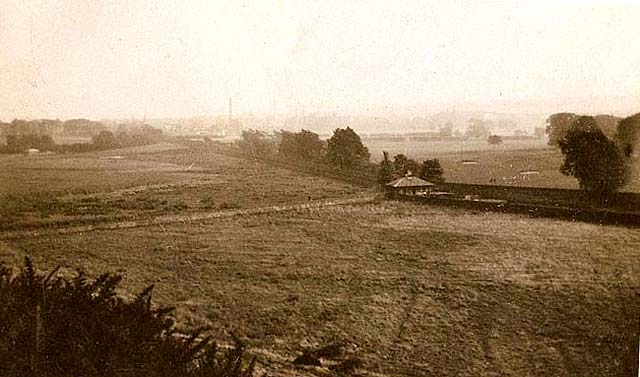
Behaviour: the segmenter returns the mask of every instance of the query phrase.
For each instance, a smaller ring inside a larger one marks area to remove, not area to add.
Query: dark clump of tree
[[[125,131],[120,131],[115,134],[107,130],[103,130],[93,135],[90,143],[56,144],[51,135],[42,133],[43,128],[34,128],[40,133],[20,134],[10,134],[5,137],[6,141],[6,146],[0,146],[0,153],[21,153],[33,148],[42,151],[50,151],[58,153],[78,153],[139,146],[152,144],[162,141],[164,136],[161,130],[148,125],[143,125],[139,127],[132,127]],[[82,126],[85,122],[73,123],[76,121],[69,121],[73,131],[77,127]],[[28,123],[28,125],[20,128],[23,132],[26,129],[34,129],[33,123]]]
[[[93,149],[98,150],[105,150],[114,148],[120,145],[119,140],[118,141],[111,131],[101,131],[97,136],[92,137],[92,141]]]
[[[32,148],[37,149],[40,151],[52,151],[56,150],[56,145],[51,136],[47,135],[33,134],[28,134],[24,135],[8,135],[6,138],[6,145],[3,149],[3,153],[21,153]]]
[[[420,171],[419,176],[422,179],[432,183],[440,183],[444,182],[444,172],[438,159],[430,159],[423,161]]]
[[[399,177],[407,175],[416,175],[420,170],[420,164],[416,161],[407,157],[403,154],[399,154],[394,157],[393,164],[394,166],[395,176]]]
[[[347,171],[352,171],[361,169],[369,164],[370,154],[368,149],[362,142],[360,137],[349,127],[342,129],[339,128],[335,130],[332,136],[327,142],[327,148],[326,159],[330,165],[340,170]]]
[[[547,119],[545,130],[548,136],[548,146],[559,146],[560,141],[565,137],[570,130],[576,127],[576,122],[580,122],[580,119],[584,116],[572,113],[557,113],[552,115]],[[614,138],[616,134],[620,118],[610,115],[603,115],[605,114],[589,117],[594,121],[590,125],[590,127],[597,128],[608,138]]]
[[[594,117],[599,128],[608,139],[614,139],[616,135],[618,125],[621,120],[621,118],[612,115],[604,114],[596,115]]]
[[[578,115],[571,113],[558,113],[550,115],[546,122],[546,133],[548,137],[548,146],[558,146],[560,141],[568,131],[570,126],[578,117]]]
[[[247,158],[256,159],[272,158],[276,153],[278,146],[276,139],[273,136],[261,131],[255,130],[246,130],[241,132],[241,139],[237,141],[236,145],[240,154]]]
[[[116,144],[119,147],[132,147],[153,144],[162,141],[164,137],[162,130],[146,124],[144,124],[138,127],[132,127],[128,130],[124,131],[119,130],[116,134]]]
[[[148,145],[160,142],[163,138],[162,130],[146,125],[137,129],[129,131],[121,131],[115,134],[110,131],[102,131],[92,137],[91,143],[83,143],[65,144],[57,145],[55,151],[63,153],[73,153],[97,151],[139,146]]]
[[[118,275],[105,274],[90,282],[81,272],[71,279],[56,276],[57,269],[46,276],[37,273],[28,257],[24,267],[17,275],[5,265],[0,266],[0,375],[9,377],[26,376],[64,377],[69,376],[183,376],[187,377],[224,376],[251,376],[255,361],[246,362],[242,345],[238,342],[235,348],[222,353],[208,337],[202,338],[199,332],[185,334],[174,331],[174,322],[170,315],[172,308],[154,307],[151,303],[152,286],[148,287],[133,300],[128,301],[115,294],[121,279]]]
[[[232,148],[225,149],[230,153],[246,158],[304,171],[313,174],[326,176],[343,180],[360,185],[369,186],[374,182],[374,166],[369,160],[369,151],[363,144],[360,138],[350,127],[344,129],[336,129],[332,137],[327,141],[322,140],[318,134],[304,129],[298,132],[294,132],[282,130],[278,132],[268,133],[257,130],[245,130],[241,132],[241,137]]]
[[[616,142],[626,158],[632,158],[637,152],[638,145],[640,141],[640,113],[639,113],[623,119],[619,122],[617,127]]]
[[[487,142],[492,145],[497,145],[502,143],[502,139],[501,136],[492,134],[487,138]]]
[[[615,143],[607,138],[600,129],[595,119],[589,116],[581,116],[575,120],[567,132],[558,142],[559,146],[564,157],[564,161],[560,169],[563,174],[575,177],[578,181],[581,188],[590,193],[603,198],[616,191],[626,183],[626,169],[625,162]]]
[[[398,178],[411,174],[432,183],[439,183],[444,182],[444,172],[438,159],[427,159],[421,164],[407,157],[403,154],[397,154],[391,161],[388,152],[383,151],[383,160],[377,165],[377,183],[384,187],[388,183]]]
[[[378,166],[377,181],[378,184],[383,187],[388,183],[395,179],[396,177],[395,169],[393,161],[390,160],[388,152],[383,151],[383,159]]]
[[[37,119],[33,120],[15,119],[9,123],[0,122],[0,136],[15,135],[30,135],[34,134],[39,135],[67,136],[86,137],[90,137],[102,131],[108,128],[101,122],[92,121],[85,119],[71,119],[64,122],[58,119],[53,120],[49,119]]]
[[[322,159],[325,147],[325,143],[320,139],[319,135],[313,132],[304,129],[299,132],[280,131],[280,141],[278,149],[280,156],[284,158],[304,162],[317,162]]]

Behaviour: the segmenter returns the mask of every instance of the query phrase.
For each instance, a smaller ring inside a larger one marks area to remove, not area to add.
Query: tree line
[[[600,197],[604,198],[623,187],[632,177],[633,172],[637,165],[637,153],[640,131],[640,113],[624,118],[619,118],[609,115],[587,116],[570,113],[558,113],[550,116],[547,120],[546,131],[549,145],[558,147],[564,156],[564,160],[560,170],[563,174],[575,177],[583,190]]]
[[[393,157],[393,160],[390,159],[388,152],[383,152],[383,159],[379,165],[377,180],[378,184],[382,186],[394,180],[407,175],[414,175],[422,179],[432,183],[439,183],[444,182],[443,170],[438,159],[429,159],[425,160],[421,163],[407,157],[403,154],[398,154]]]
[[[30,149],[36,149],[41,152],[72,153],[87,152],[112,149],[145,145],[156,143],[163,138],[162,130],[146,125],[139,127],[121,127],[116,133],[106,130],[102,130],[97,134],[92,136],[91,142],[87,143],[57,144],[51,135],[42,133],[42,129],[38,132],[27,133],[9,134],[5,136],[5,145],[0,144],[0,153],[8,154],[25,152]]]
[[[103,122],[81,119],[72,119],[64,121],[57,119],[37,119],[33,120],[15,119],[8,123],[0,122],[0,136],[15,135],[30,135],[34,134],[41,135],[58,135],[82,137],[90,137],[95,135],[102,131],[108,130],[108,128]]]
[[[271,134],[255,130],[247,130],[242,132],[241,138],[236,144],[237,150],[242,156],[258,160],[270,159],[282,161],[304,167],[320,167],[344,176],[355,176],[383,185],[410,172],[426,180],[433,182],[443,182],[443,172],[438,159],[426,160],[421,164],[401,154],[396,155],[391,162],[387,152],[383,152],[384,157],[383,161],[377,164],[370,161],[370,153],[358,134],[349,127],[335,129],[332,136],[326,141],[321,139],[318,134],[304,129],[298,132],[284,131],[275,132]]]

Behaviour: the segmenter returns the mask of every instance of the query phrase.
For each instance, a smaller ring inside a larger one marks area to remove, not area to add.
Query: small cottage
[[[419,195],[427,195],[435,186],[434,184],[409,174],[407,176],[399,178],[387,184],[386,189],[388,195],[406,195],[410,196]]]

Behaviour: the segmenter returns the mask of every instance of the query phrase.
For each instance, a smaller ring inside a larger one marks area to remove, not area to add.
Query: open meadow
[[[114,220],[137,219],[164,214],[187,213],[216,210],[242,209],[331,199],[361,193],[362,189],[336,181],[329,181],[203,150],[193,150],[171,144],[166,144],[92,153],[69,155],[0,155],[0,229],[13,229],[36,228],[48,225],[85,223]]]
[[[639,305],[637,296],[640,260],[636,248],[640,240],[640,231],[506,215],[474,213],[391,202],[254,215],[145,227],[60,234],[53,233],[3,240],[0,257],[16,265],[24,255],[31,255],[42,269],[61,265],[69,269],[81,268],[93,276],[107,270],[127,275],[124,286],[129,294],[155,282],[157,302],[177,305],[179,324],[195,326],[211,325],[217,338],[227,340],[232,332],[245,338],[262,361],[263,367],[286,376],[292,373],[290,363],[304,347],[338,340],[346,342],[348,350],[364,360],[362,375],[556,375],[629,375],[636,361]],[[300,375],[323,374],[322,370],[296,371]]]
[[[428,139],[416,140],[404,138],[384,138],[363,138],[363,142],[369,150],[373,161],[380,161],[383,157],[383,151],[388,152],[391,157],[397,154],[404,154],[408,157],[413,158],[418,160],[437,157],[442,155],[455,154],[460,158],[461,154],[463,159],[470,158],[472,153],[481,152],[504,152],[524,150],[538,150],[547,148],[547,144],[546,139],[504,139],[502,143],[498,145],[492,145],[483,139],[456,140],[444,139]]]
[[[167,146],[156,150],[126,150],[74,156],[14,156],[0,161],[4,171],[11,166],[17,175],[10,186],[3,183],[3,206],[3,228],[0,232],[0,260],[17,267],[28,254],[41,270],[63,265],[62,275],[79,268],[93,276],[109,271],[125,275],[121,293],[127,297],[155,283],[155,302],[176,306],[177,325],[185,327],[211,326],[214,338],[228,342],[234,333],[249,343],[248,353],[258,356],[259,368],[274,376],[335,376],[326,367],[294,367],[291,362],[303,349],[337,341],[344,344],[346,354],[363,361],[354,374],[366,376],[561,376],[592,375],[625,376],[637,374],[639,325],[640,229],[597,225],[373,199],[374,193],[348,184],[216,154],[203,149],[181,149]],[[80,219],[102,213],[89,227]],[[50,212],[37,212],[51,202]]]

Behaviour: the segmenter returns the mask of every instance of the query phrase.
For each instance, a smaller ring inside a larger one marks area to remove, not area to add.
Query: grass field
[[[53,223],[47,228],[0,230],[0,259],[18,267],[26,254],[32,256],[37,266],[46,270],[61,265],[63,274],[80,267],[93,277],[108,270],[126,275],[122,295],[132,295],[151,283],[156,284],[155,298],[159,303],[175,305],[180,326],[212,325],[215,338],[228,341],[233,332],[249,342],[249,352],[259,356],[260,368],[275,376],[331,376],[326,368],[295,368],[290,364],[303,348],[338,340],[345,343],[347,351],[365,362],[356,373],[368,376],[550,376],[599,375],[618,376],[637,375],[640,262],[640,229],[584,224],[506,214],[486,213],[397,202],[367,202],[358,204],[324,205],[328,202],[360,197],[372,193],[346,184],[198,150],[168,148],[116,151],[106,159],[104,154],[77,155],[72,158],[15,156],[0,163],[20,174],[12,186],[3,185],[3,203],[19,200],[36,208],[54,202],[51,214],[32,212],[29,219],[36,224],[50,217],[65,219],[102,213],[104,224],[115,224],[128,216],[150,219],[162,217],[162,222],[141,222],[125,227],[82,228]],[[15,216],[4,225],[25,223],[28,215],[4,204],[5,214]]]
[[[202,150],[190,150],[167,144],[163,146],[132,148],[89,154],[67,155],[42,155],[36,156],[16,155],[0,156],[0,227],[14,227],[37,226],[47,223],[65,221],[69,222],[133,218],[169,213],[258,207],[341,197],[364,192],[364,190],[333,180],[325,180]]]
[[[127,275],[124,287],[132,293],[151,283],[157,284],[156,299],[163,304],[177,304],[180,323],[196,326],[211,324],[218,339],[227,339],[232,332],[244,337],[263,361],[263,367],[285,376],[294,373],[288,362],[305,346],[340,340],[349,344],[349,349],[365,361],[362,375],[555,375],[629,375],[637,359],[640,262],[636,247],[640,242],[640,231],[507,215],[476,213],[391,202],[271,214],[242,216],[191,223],[60,235],[55,233],[3,241],[0,258],[18,264],[23,255],[32,255],[40,267],[82,268],[92,275],[113,270]],[[314,370],[295,372],[303,375],[323,374]]]
[[[470,155],[476,152],[504,152],[524,150],[538,150],[547,148],[546,140],[542,139],[505,139],[501,145],[491,145],[485,140],[403,140],[378,138],[380,139],[363,139],[363,142],[370,151],[372,160],[377,162],[383,159],[383,151],[387,151],[391,157],[401,153],[411,158],[422,160],[428,158],[432,158],[447,154],[456,154],[459,159],[461,152],[464,159],[469,158]]]
[[[451,154],[446,154],[438,156],[445,172],[446,180],[454,182],[485,184],[501,184],[532,187],[579,188],[577,182],[574,178],[561,174],[559,170],[563,160],[561,153],[554,149],[540,149],[538,150],[503,151],[495,152],[490,151],[476,152],[470,152],[466,158],[477,161],[477,164],[461,164],[459,155]],[[521,175],[522,171],[536,171],[539,173],[532,175]]]

